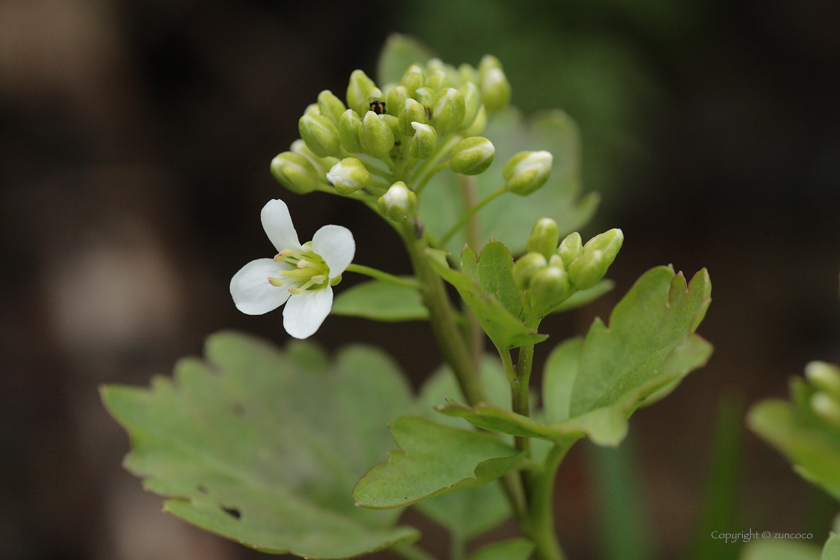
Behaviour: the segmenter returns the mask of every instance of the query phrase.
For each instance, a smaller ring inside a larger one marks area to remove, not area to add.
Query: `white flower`
[[[281,200],[271,200],[262,208],[261,217],[264,230],[278,253],[273,259],[265,258],[252,261],[240,269],[233,277],[230,284],[230,291],[237,309],[249,315],[261,315],[286,303],[283,313],[285,330],[293,337],[303,339],[315,333],[330,312],[333,299],[332,286],[340,282],[340,276],[352,261],[355,250],[355,242],[350,231],[344,227],[328,224],[316,232],[311,242],[301,245],[294,227],[286,204]]]

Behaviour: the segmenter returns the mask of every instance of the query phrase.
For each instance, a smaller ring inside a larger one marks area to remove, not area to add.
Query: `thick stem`
[[[529,518],[525,531],[535,545],[534,558],[538,560],[566,560],[557,538],[554,525],[554,506],[553,493],[556,473],[567,451],[571,447],[571,443],[562,443],[554,446],[547,457],[542,470],[535,472],[526,472],[526,482],[531,500],[529,506]]]

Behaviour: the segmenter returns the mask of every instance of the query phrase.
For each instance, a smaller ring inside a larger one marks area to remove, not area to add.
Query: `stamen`
[[[279,252],[274,258],[275,261],[280,262],[285,262],[286,258],[294,255],[294,250],[290,249],[285,249]]]
[[[290,286],[288,289],[289,292],[294,295],[298,295],[303,292],[302,291],[301,289],[293,286]]]
[[[268,277],[268,282],[273,286],[278,287],[282,287],[284,284],[283,280],[278,278]]]
[[[327,280],[327,276],[323,275],[316,275],[311,278],[310,281],[313,284],[322,284]]]

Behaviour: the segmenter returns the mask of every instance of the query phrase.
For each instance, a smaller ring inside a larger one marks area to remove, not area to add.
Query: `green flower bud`
[[[322,157],[337,155],[339,153],[340,143],[337,127],[330,118],[322,115],[305,114],[299,121],[299,130],[301,138],[304,140],[308,148],[317,156]]]
[[[349,109],[340,116],[338,126],[340,141],[345,150],[351,153],[358,153],[362,151],[361,144],[361,138],[363,130],[363,123],[359,115],[353,109]]]
[[[458,71],[459,77],[461,84],[465,84],[471,82],[475,84],[479,84],[479,77],[478,73],[475,68],[468,64],[464,63],[459,66]]]
[[[334,157],[326,157],[324,158],[316,156],[306,145],[306,144],[301,138],[293,142],[290,147],[290,151],[304,156],[313,166],[319,177],[324,177],[329,169],[338,162],[338,159]]]
[[[426,63],[426,75],[428,76],[433,72],[437,70],[445,70],[445,66],[441,59],[435,57],[430,59]]]
[[[346,110],[346,108],[343,102],[328,90],[323,90],[318,97],[318,103],[319,113],[324,116],[327,116],[333,123],[337,125],[341,116]]]
[[[583,250],[581,237],[578,232],[573,232],[564,238],[556,252],[561,258],[566,268],[578,257],[580,256]]]
[[[289,190],[298,194],[306,194],[316,189],[321,184],[320,177],[310,161],[301,154],[290,152],[283,152],[275,157],[271,163],[271,171],[277,181]]]
[[[836,399],[840,399],[840,368],[834,365],[818,361],[812,361],[805,366],[805,376],[814,386],[830,395]]]
[[[377,114],[372,111],[368,111],[363,120],[363,129],[361,139],[362,152],[373,157],[381,158],[387,155],[394,146],[394,136],[390,127]]]
[[[369,172],[364,165],[358,158],[346,158],[334,165],[326,175],[327,180],[332,183],[336,190],[339,194],[348,195],[353,193],[365,187],[369,182],[371,177]]]
[[[400,81],[400,85],[404,86],[407,91],[407,97],[413,97],[417,88],[423,87],[425,83],[425,76],[423,70],[418,65],[413,64],[405,72]]]
[[[416,90],[414,97],[419,103],[430,110],[434,106],[435,100],[435,90],[425,87],[421,87]]]
[[[407,90],[404,86],[400,85],[391,90],[392,91],[388,94],[387,101],[387,110],[388,114],[398,117],[404,106],[406,101],[409,97]]]
[[[620,229],[615,228],[591,238],[583,247],[583,253],[599,250],[603,252],[608,267],[614,261],[623,243],[624,238],[623,233]]]
[[[509,103],[511,96],[511,87],[502,69],[502,66],[498,59],[489,55],[485,55],[482,59],[479,65],[479,71],[480,87],[484,104],[488,112],[496,112],[505,108]]]
[[[539,316],[545,316],[574,292],[570,280],[570,274],[560,266],[548,266],[534,273],[529,286],[529,297],[533,311]]]
[[[315,104],[311,104],[307,106],[304,112],[304,115],[320,115],[320,109],[317,103]]]
[[[427,159],[433,156],[437,147],[437,134],[435,129],[429,125],[417,122],[412,122],[411,125],[415,132],[409,147],[409,152],[411,156],[420,159]]]
[[[428,74],[425,82],[425,86],[435,91],[448,87],[448,80],[446,71],[442,69],[437,69]]]
[[[405,220],[409,215],[413,213],[416,207],[417,199],[415,193],[408,189],[404,182],[399,181],[393,184],[385,194],[377,200],[377,207],[381,213],[393,221],[398,222]]]
[[[463,122],[465,113],[465,102],[464,97],[461,92],[453,88],[439,91],[432,113],[433,116],[432,123],[440,136],[458,130]]]
[[[547,181],[550,174],[553,156],[548,152],[544,151],[533,152],[525,151],[512,156],[503,169],[503,177],[507,182],[505,188],[509,191],[521,196],[525,196],[537,190]]]
[[[399,120],[395,116],[388,114],[379,115],[379,117],[391,130],[393,136],[396,140],[400,134]]]
[[[474,136],[462,140],[453,147],[450,154],[450,168],[452,171],[466,175],[476,175],[484,172],[492,164],[495,154],[495,148],[491,142],[487,139],[479,136]]]
[[[837,427],[840,427],[840,404],[826,393],[821,392],[817,392],[811,395],[810,400],[811,408],[819,417]]]
[[[487,115],[483,104],[479,106],[477,115],[470,126],[461,132],[466,136],[473,136],[480,135],[485,129],[487,122]]]
[[[371,87],[367,92],[365,96],[364,107],[365,105],[365,111],[372,110],[371,105],[373,102],[380,101],[385,99],[381,90],[376,87]]]
[[[528,253],[517,260],[512,271],[516,286],[523,291],[528,289],[532,278],[536,272],[547,266],[547,259],[540,253]]]
[[[360,115],[365,114],[369,109],[369,101],[366,101],[368,92],[371,88],[375,88],[375,83],[361,70],[355,70],[351,75],[346,96],[347,102],[347,106],[355,111]]]
[[[424,106],[413,99],[408,98],[404,103],[398,115],[400,135],[405,136],[411,136],[415,133],[411,123],[417,123],[426,124],[426,111]]]
[[[556,222],[549,218],[541,218],[533,226],[526,248],[528,252],[536,252],[542,254],[548,259],[554,254],[559,242],[559,229]]]
[[[465,100],[465,113],[464,118],[459,128],[468,128],[475,120],[482,105],[480,92],[475,84],[471,82],[467,82],[459,88]]]
[[[586,290],[596,285],[603,277],[606,274],[609,264],[602,251],[598,250],[589,252],[585,252],[571,263],[568,268],[569,276],[571,281],[578,290]]]

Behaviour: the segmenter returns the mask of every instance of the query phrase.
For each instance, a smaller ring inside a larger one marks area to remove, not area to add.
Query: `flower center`
[[[291,293],[297,295],[306,290],[317,291],[330,285],[329,276],[329,268],[323,258],[311,250],[311,242],[307,242],[300,250],[286,249],[277,254],[273,259],[278,262],[284,262],[295,267],[290,270],[278,270],[278,278],[269,277],[269,281],[273,286],[286,288]]]

